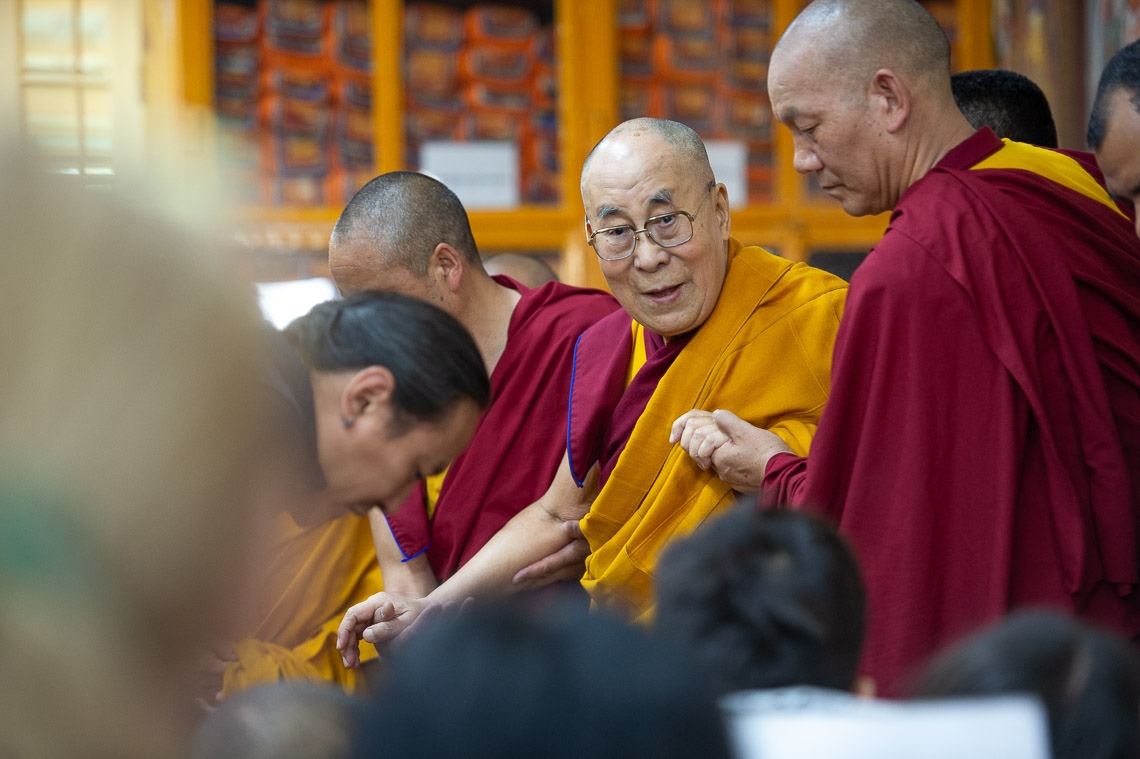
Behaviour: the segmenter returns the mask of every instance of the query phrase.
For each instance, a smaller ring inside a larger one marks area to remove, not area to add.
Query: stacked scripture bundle
[[[556,119],[557,93],[553,46],[553,28],[542,25],[533,10],[509,6],[475,5],[466,11],[431,3],[409,3],[405,9],[405,43],[407,87],[407,161],[409,166],[418,166],[419,148],[429,140],[501,140],[519,145],[521,197],[528,202],[553,202],[558,200],[558,172]]]
[[[623,119],[647,116],[673,119],[691,126],[706,140],[737,140],[744,143],[748,156],[748,202],[772,201],[772,118],[766,87],[769,54],[774,41],[771,28],[773,8],[772,0],[620,0],[619,22]],[[948,32],[952,45],[955,41],[955,0],[927,0],[924,4]]]
[[[232,184],[241,188],[241,199],[269,204],[340,205],[373,173],[371,102],[371,41],[367,5],[360,0],[325,2],[318,0],[260,0],[256,8],[220,3],[216,12],[215,34],[217,45],[217,101],[222,130],[223,162]]]
[[[622,0],[619,16],[622,84],[622,118],[651,116],[676,120],[689,125],[707,140],[739,140],[745,144],[749,157],[748,176],[749,200],[771,197],[771,139],[770,108],[766,92],[767,61],[771,43],[769,28],[771,9],[769,0]]]

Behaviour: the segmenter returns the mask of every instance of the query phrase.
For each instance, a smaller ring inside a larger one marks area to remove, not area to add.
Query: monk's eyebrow
[[[598,208],[596,213],[595,218],[600,221],[612,216],[619,214],[622,211],[617,206],[605,205]]]
[[[782,123],[786,124],[790,124],[796,120],[800,115],[798,109],[794,107],[788,107],[777,114],[777,120]]]
[[[674,197],[672,189],[660,189],[647,200],[646,208],[662,205],[674,205]],[[602,223],[609,217],[620,215],[625,213],[624,209],[610,205],[603,205],[598,208],[594,218],[597,223]]]

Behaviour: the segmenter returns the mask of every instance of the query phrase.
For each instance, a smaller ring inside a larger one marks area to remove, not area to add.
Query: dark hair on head
[[[373,262],[400,266],[419,276],[426,275],[431,254],[440,243],[446,243],[462,255],[468,263],[482,269],[481,258],[471,230],[467,213],[457,196],[441,182],[424,174],[408,171],[394,171],[376,177],[362,187],[343,210],[332,232],[330,246],[364,245],[377,259]]]
[[[1112,57],[1101,74],[1091,114],[1086,137],[1090,150],[1098,150],[1104,139],[1109,115],[1109,100],[1119,89],[1128,92],[1129,102],[1140,111],[1140,39],[1125,46]]]
[[[1140,666],[1136,653],[1122,640],[1056,612],[1032,611],[1014,614],[1000,624],[975,634],[936,657],[919,677],[911,695],[917,698],[937,698],[1015,693],[1030,693],[1039,696],[1047,709],[1054,759],[1136,759],[1140,754]]]
[[[956,73],[951,76],[951,87],[956,103],[967,120],[976,129],[987,125],[1000,137],[1044,147],[1057,148],[1058,144],[1056,129],[1049,103],[1043,91],[1030,79],[1018,73],[1002,69],[982,69]]]
[[[329,372],[359,370],[371,366],[382,366],[391,371],[395,379],[393,402],[398,414],[423,422],[440,421],[463,398],[472,399],[481,409],[487,405],[490,395],[489,379],[479,351],[473,339],[458,321],[443,311],[419,299],[392,293],[363,292],[341,299],[318,304],[306,315],[290,323],[283,332],[311,370]]]
[[[760,511],[750,498],[728,513],[702,526],[696,533],[668,548],[660,559],[657,577],[657,633],[685,650],[702,667],[720,692],[801,685],[847,690],[853,687],[863,641],[865,596],[856,560],[848,546],[832,527],[807,514],[783,510]]]
[[[591,614],[579,606],[517,597],[504,602],[478,603],[458,614],[423,623],[421,632],[387,657],[388,668],[374,697],[374,714],[365,722],[363,746],[384,746],[384,755],[437,757],[580,759],[729,757],[726,732],[712,694],[702,689],[684,660],[639,629],[603,614]]]

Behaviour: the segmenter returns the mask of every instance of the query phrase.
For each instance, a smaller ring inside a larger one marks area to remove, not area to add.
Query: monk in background
[[[1048,148],[1058,148],[1058,141],[1055,124],[1049,103],[1044,93],[1036,83],[1020,73],[1002,69],[981,69],[955,73],[951,77],[951,86],[956,105],[975,130],[988,125],[996,136]]]
[[[1107,194],[1091,156],[999,141],[987,127],[975,132],[955,105],[949,84],[949,40],[929,13],[913,0],[816,0],[787,29],[771,57],[769,88],[774,114],[793,134],[795,169],[810,175],[853,216],[892,211],[889,229],[856,273],[833,361],[832,393],[810,456],[795,453],[776,435],[741,422],[726,412],[686,414],[674,428],[696,460],[743,490],[762,487],[769,500],[818,509],[836,522],[862,563],[870,602],[864,668],[889,693],[900,676],[940,646],[1022,605],[1045,605],[1068,610],[1133,638],[1140,633],[1140,252],[1130,216]]]
[[[638,119],[618,125],[593,149],[583,168],[581,183],[588,241],[598,254],[604,276],[623,307],[584,332],[573,351],[569,423],[563,432],[547,428],[551,437],[564,434],[568,450],[548,490],[495,535],[476,556],[424,600],[380,594],[348,610],[337,640],[351,667],[359,637],[378,642],[396,634],[425,609],[483,595],[497,595],[580,567],[579,543],[571,540],[578,524],[591,552],[582,582],[596,604],[632,618],[649,619],[653,609],[653,577],[658,553],[673,537],[691,532],[708,516],[735,502],[731,485],[701,468],[668,439],[670,423],[686,408],[731,405],[755,423],[777,428],[789,445],[806,454],[828,394],[829,357],[842,311],[847,285],[839,278],[731,239],[728,191],[715,180],[700,136],[683,124],[659,119]]]
[[[1115,54],[1106,66],[1100,78],[1087,130],[1087,143],[1096,154],[1098,165],[1105,175],[1107,188],[1120,201],[1131,206],[1134,215],[1136,202],[1140,201],[1140,94],[1140,40],[1127,45]],[[1135,229],[1140,235],[1140,220]]]
[[[559,281],[558,275],[544,259],[537,255],[533,255],[514,253],[502,253],[484,257],[483,262],[484,268],[491,276],[504,275],[529,288],[534,289],[552,281]]]

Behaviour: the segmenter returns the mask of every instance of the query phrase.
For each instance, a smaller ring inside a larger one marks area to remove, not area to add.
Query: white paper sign
[[[257,284],[260,308],[264,317],[278,329],[282,329],[294,319],[304,315],[316,304],[336,298],[338,294],[334,283],[325,277],[301,280]]]
[[[748,188],[747,177],[748,151],[744,142],[735,140],[706,140],[705,144],[712,170],[718,182],[723,183],[726,187],[731,208],[743,208],[747,203]]]
[[[513,208],[519,205],[519,164],[517,143],[507,141],[475,141],[469,142],[427,141],[421,146],[420,159],[421,170],[439,179],[455,193],[466,208]]]
[[[1003,696],[987,698],[898,702],[856,698],[850,695],[807,688],[792,688],[769,691],[755,691],[730,695],[720,702],[728,718],[734,754],[742,759],[815,759],[819,757],[842,757],[846,759],[1013,759],[1046,759],[1050,756],[1046,715],[1040,701],[1026,696]]]

